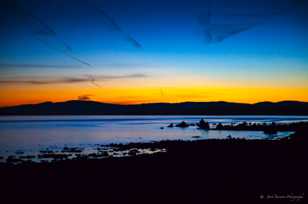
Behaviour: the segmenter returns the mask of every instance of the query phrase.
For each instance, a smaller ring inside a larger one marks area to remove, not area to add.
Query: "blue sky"
[[[76,77],[108,75],[124,77],[136,74],[153,77],[160,84],[160,78],[168,76],[170,80],[178,76],[179,78],[204,76],[221,81],[224,86],[230,82],[237,81],[248,86],[250,82],[275,86],[308,87],[308,60],[306,20],[306,1],[294,0],[276,0],[246,1],[242,0],[194,1],[185,0],[181,1],[161,0],[153,1],[137,0],[125,1],[75,0],[63,1],[15,0],[13,1],[3,1],[0,44],[0,79],[5,85],[34,76],[43,78]],[[210,15],[211,22],[208,26],[200,22],[200,17],[206,20]],[[225,36],[220,42],[214,39]]]

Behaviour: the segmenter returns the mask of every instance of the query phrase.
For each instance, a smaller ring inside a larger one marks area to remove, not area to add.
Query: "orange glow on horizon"
[[[274,102],[288,100],[308,101],[308,87],[289,88],[287,87],[272,87],[268,88],[264,87],[252,87],[234,86],[230,87],[220,86],[202,86],[180,87],[104,87],[98,88],[90,86],[84,86],[68,85],[64,86],[57,85],[55,86],[30,86],[25,87],[21,86],[1,87],[0,90],[0,106],[10,106],[24,104],[31,104],[49,101],[56,102],[71,100],[77,100],[79,96],[88,95],[90,100],[109,103],[120,104],[130,104],[153,103],[166,102],[170,103],[187,102],[197,102],[222,101],[248,103],[254,103],[264,101],[270,101]]]

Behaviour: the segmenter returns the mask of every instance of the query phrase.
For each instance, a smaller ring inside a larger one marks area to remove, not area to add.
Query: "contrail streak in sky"
[[[209,1],[209,5],[206,12],[204,16],[198,16],[198,21],[200,25],[204,28],[204,33],[206,38],[209,43],[221,42],[228,38],[241,33],[249,30],[261,24],[265,23],[269,20],[275,16],[279,16],[283,15],[291,9],[296,7],[296,2],[290,1],[289,7],[282,7],[276,6],[279,8],[272,8],[267,11],[262,11],[252,10],[250,13],[249,10],[244,12],[240,11],[235,11],[230,8],[226,10],[221,11],[221,10],[215,12],[213,9],[212,1]],[[224,21],[222,22],[215,22],[215,17],[221,18],[219,19]]]
[[[109,25],[109,27],[113,30],[118,32],[122,34],[129,43],[136,48],[142,48],[141,42],[140,44],[135,38],[134,38],[129,34],[124,31],[115,20],[115,19],[106,13],[103,9],[98,7],[99,6],[95,6],[94,9],[98,11],[104,18]]]
[[[86,66],[91,67],[92,67],[91,64],[73,55],[71,46],[69,45],[64,41],[58,38],[57,35],[56,31],[41,19],[32,13],[26,10],[21,6],[20,6],[16,0],[12,0],[11,5],[18,11],[24,15],[29,17],[35,22],[39,24],[42,30],[33,34],[37,37],[37,41],[38,40],[42,43],[49,49],[57,51],[62,53],[66,56],[79,63]],[[64,49],[55,48],[47,41],[42,38],[43,36],[51,37],[55,39],[61,43],[63,45]],[[99,87],[99,85],[95,82],[95,78],[93,76],[89,75],[87,75],[91,78],[90,82],[97,87]],[[43,84],[41,83],[36,83],[39,84]]]
[[[35,35],[41,36],[45,36],[52,37],[58,40],[63,46],[67,51],[72,51],[72,49],[70,45],[63,40],[61,39],[57,36],[57,32],[50,26],[40,18],[22,7],[18,2],[17,0],[12,0],[11,5],[17,11],[30,18],[40,26],[42,30],[38,31],[40,32],[35,32]]]

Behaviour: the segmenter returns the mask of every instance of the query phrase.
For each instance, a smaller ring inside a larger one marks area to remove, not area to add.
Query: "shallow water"
[[[303,121],[308,121],[308,116],[6,116],[0,118],[0,156],[15,154],[19,152],[25,154],[29,154],[36,153],[40,150],[45,149],[59,150],[66,146],[74,146],[86,148],[90,148],[98,144],[122,143],[135,142],[144,142],[166,140],[175,140],[179,139],[186,140],[224,138],[230,135],[234,137],[252,139],[263,139],[269,137],[261,131],[220,131],[212,130],[208,131],[200,130],[195,127],[190,127],[185,129],[177,128],[166,128],[167,124],[185,121],[191,123],[197,123],[202,117],[212,125],[216,123],[236,123],[244,121],[257,123],[272,122],[285,123]],[[275,137],[283,137],[288,136],[291,132],[279,132]],[[164,130],[159,128],[164,126]]]

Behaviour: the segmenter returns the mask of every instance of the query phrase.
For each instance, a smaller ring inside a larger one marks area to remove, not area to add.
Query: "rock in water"
[[[198,124],[197,122],[197,126],[201,129],[205,130],[209,130],[210,129],[209,124],[209,123],[204,121],[204,119],[201,119],[199,122]]]
[[[189,123],[188,125],[185,121],[182,121],[182,122],[176,125],[176,127],[186,128],[189,127]]]
[[[167,126],[169,128],[173,128],[174,126],[174,124],[172,123]]]

